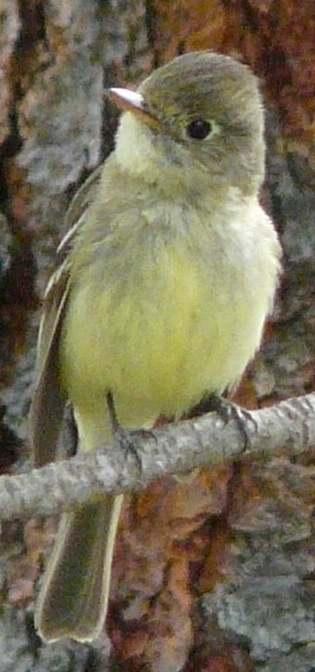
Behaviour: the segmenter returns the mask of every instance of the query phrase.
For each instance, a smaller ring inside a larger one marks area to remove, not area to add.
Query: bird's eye
[[[208,121],[201,119],[196,119],[189,123],[186,129],[187,135],[191,138],[199,140],[203,140],[211,133],[213,129],[213,125]]]

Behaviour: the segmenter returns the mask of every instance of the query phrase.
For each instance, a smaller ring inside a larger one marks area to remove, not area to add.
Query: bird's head
[[[222,187],[231,186],[239,189],[246,194],[256,192],[263,180],[265,155],[263,109],[256,78],[248,67],[229,57],[211,52],[195,52],[181,56],[154,71],[141,85],[137,92],[116,88],[110,90],[111,97],[124,112],[121,118],[116,141],[116,154],[122,168],[146,181],[187,187],[191,185]]]

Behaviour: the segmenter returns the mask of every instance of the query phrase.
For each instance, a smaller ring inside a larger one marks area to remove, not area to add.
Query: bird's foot
[[[141,473],[142,469],[142,462],[141,457],[139,453],[138,448],[139,441],[156,439],[154,433],[150,430],[144,429],[142,428],[130,430],[126,429],[121,426],[117,426],[113,435],[114,441],[119,449],[123,451],[126,455],[131,454],[133,455],[137,463],[138,468]]]
[[[194,411],[197,410],[196,415],[201,415],[208,412],[217,412],[218,414],[225,424],[231,420],[235,421],[241,434],[243,437],[245,450],[249,447],[250,442],[247,425],[245,420],[247,420],[254,424],[256,430],[257,429],[257,425],[250,412],[231,401],[217,394],[213,394],[200,402]]]
[[[107,402],[112,428],[113,438],[119,449],[123,451],[127,456],[130,452],[135,458],[139,468],[141,471],[142,463],[137,448],[137,443],[140,441],[156,438],[152,430],[142,428],[129,430],[121,426],[118,419],[112,394],[108,393],[107,398]]]

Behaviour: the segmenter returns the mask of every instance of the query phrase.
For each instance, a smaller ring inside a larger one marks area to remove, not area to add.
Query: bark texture
[[[98,451],[86,454],[81,452],[69,459],[54,461],[40,468],[27,469],[26,473],[0,476],[0,521],[37,516],[47,517],[77,507],[90,500],[92,496],[125,494],[143,490],[154,481],[173,474],[180,481],[189,482],[195,478],[198,468],[229,464],[238,460],[243,462],[252,459],[269,459],[281,456],[294,457],[315,452],[315,392],[301,397],[296,397],[273,406],[254,411],[238,411],[237,417],[223,418],[213,411],[202,416],[176,423],[171,421],[157,429],[152,429],[144,435],[142,431],[129,433],[129,447],[116,445],[114,451],[111,443],[100,445]]]
[[[315,284],[315,141],[314,118],[315,70],[315,7],[307,0],[148,0],[0,0],[0,315],[1,473],[19,471],[27,459],[26,420],[34,371],[34,350],[41,292],[53,265],[54,250],[64,230],[63,215],[68,200],[85,177],[111,149],[115,119],[104,98],[104,87],[137,83],[154,67],[185,51],[209,48],[243,58],[260,75],[267,108],[268,154],[267,177],[262,197],[280,233],[285,255],[285,271],[275,314],[267,329],[264,346],[248,372],[237,395],[238,401],[252,409],[315,390]],[[44,555],[54,529],[53,521],[3,524],[0,557],[1,612],[0,643],[0,672],[93,672],[123,670],[129,672],[310,672],[315,668],[315,618],[314,452],[296,458],[228,465],[206,469],[184,484],[167,477],[154,483],[146,491],[131,498],[124,512],[115,558],[111,610],[107,625],[111,649],[106,638],[95,648],[67,643],[47,646],[38,641],[32,627],[32,605]]]

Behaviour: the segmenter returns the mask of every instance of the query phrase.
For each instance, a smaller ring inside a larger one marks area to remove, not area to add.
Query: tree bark
[[[268,170],[262,200],[277,225],[284,250],[284,275],[274,316],[267,327],[263,347],[248,371],[235,399],[252,410],[315,390],[314,220],[315,202],[314,108],[315,76],[314,35],[315,9],[309,0],[175,0],[2,0],[0,7],[0,146],[0,307],[1,473],[16,475],[27,468],[27,416],[34,373],[34,352],[42,292],[53,266],[55,248],[64,230],[64,214],[68,201],[87,175],[110,152],[116,119],[104,96],[104,88],[113,85],[135,85],[155,67],[181,52],[209,48],[244,59],[260,77],[267,110]],[[70,672],[116,670],[166,672],[309,672],[315,665],[314,532],[313,511],[314,453],[309,450],[290,459],[284,456],[266,461],[249,459],[204,469],[182,484],[167,476],[154,482],[145,490],[128,498],[116,547],[110,615],[106,626],[111,642],[88,647],[67,642],[49,646],[40,643],[32,627],[32,606],[44,556],[53,535],[53,521],[3,522],[0,578],[2,593],[0,640],[0,672]],[[235,431],[231,445],[237,454],[238,436]]]
[[[237,418],[223,419],[216,413],[192,420],[173,423],[146,433],[134,431],[129,436],[128,454],[125,446],[116,445],[114,451],[111,444],[101,446],[95,454],[80,454],[63,462],[59,461],[27,473],[0,477],[0,520],[55,515],[88,501],[92,495],[99,496],[105,493],[113,495],[134,492],[145,488],[156,479],[173,474],[185,474],[183,480],[187,479],[187,473],[199,467],[229,463],[238,459],[258,458],[269,459],[282,453],[285,457],[296,456],[315,450],[315,393],[281,403],[273,407],[251,412],[238,409]]]

